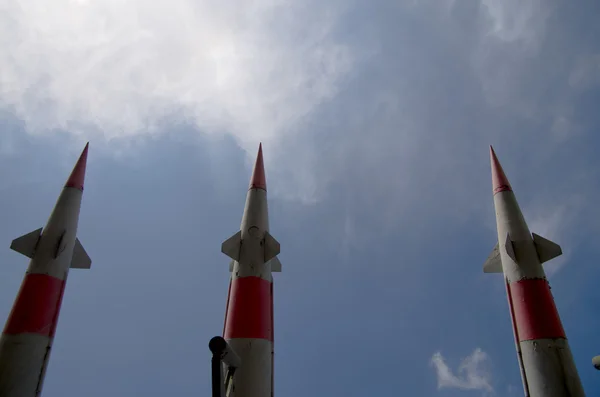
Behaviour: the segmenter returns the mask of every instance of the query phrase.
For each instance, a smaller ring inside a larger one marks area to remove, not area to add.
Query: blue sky
[[[598,171],[600,76],[600,3],[589,0],[574,5],[556,0],[309,1],[259,0],[244,5],[231,1],[113,1],[61,0],[50,6],[39,0],[17,0],[4,5],[0,23],[0,231],[0,320],[7,317],[28,262],[8,248],[12,239],[43,225],[82,147],[90,140],[87,176],[78,235],[94,262],[91,271],[74,271],[70,274],[43,396],[207,395],[210,389],[208,340],[221,332],[228,284],[228,258],[220,253],[220,244],[239,228],[251,167],[260,140],[264,145],[272,233],[281,243],[283,272],[275,277],[276,396],[292,397],[310,394],[362,396],[378,393],[421,396],[520,396],[522,392],[502,277],[482,274],[482,265],[496,241],[488,149],[493,144],[516,193],[531,230],[561,244],[565,255],[545,265],[587,395],[598,394],[598,372],[591,366],[591,357],[600,353],[597,285],[600,227]]]

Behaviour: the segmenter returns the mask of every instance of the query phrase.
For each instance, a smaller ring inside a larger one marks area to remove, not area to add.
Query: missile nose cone
[[[256,160],[249,188],[250,189],[258,188],[266,191],[266,180],[263,160],[262,149],[262,145],[260,142]]]
[[[69,187],[76,188],[83,191],[85,177],[87,158],[88,152],[89,142],[87,142],[82,152],[69,177],[64,187]]]
[[[497,193],[504,191],[512,191],[511,186],[498,160],[494,150],[490,144],[490,154],[492,174],[493,191],[494,195]]]

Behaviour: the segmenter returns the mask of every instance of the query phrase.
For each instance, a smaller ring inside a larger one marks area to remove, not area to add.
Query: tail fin
[[[282,270],[282,266],[277,256],[270,260],[271,268],[271,272],[281,272]]]
[[[85,269],[90,269],[92,263],[91,259],[83,247],[78,238],[77,238],[75,242],[75,246],[74,246],[72,259],[70,267],[72,268]]]
[[[224,242],[222,244],[221,251],[235,261],[240,261],[240,253],[242,241],[241,238],[241,231],[239,231]],[[265,263],[275,258],[280,252],[280,243],[267,232],[265,232],[264,239],[264,259]],[[230,271],[232,267],[230,263]]]
[[[267,232],[265,232],[264,241],[264,258],[265,262],[266,262],[276,257],[280,252],[280,243],[272,236]]]
[[[484,273],[502,273],[503,271],[500,255],[499,249],[499,245],[497,242],[492,251],[483,265],[483,269]]]
[[[31,232],[21,236],[13,240],[10,246],[11,249],[29,258],[33,258],[39,240],[42,232],[43,228],[40,228]]]
[[[281,272],[281,263],[278,258],[279,257],[275,257],[270,260],[271,270],[271,272]],[[233,272],[235,260],[231,260],[229,264],[229,272]]]
[[[562,255],[562,251],[561,247],[557,244],[534,233],[532,233],[533,240],[538,256],[540,263],[543,263],[561,255]]]
[[[15,251],[29,258],[33,258],[38,243],[42,233],[43,228],[39,228],[12,241],[10,248]],[[75,242],[70,268],[87,269],[91,269],[91,260],[78,238]],[[62,237],[57,247],[57,251],[61,251],[62,243]]]
[[[224,242],[222,244],[221,251],[235,261],[239,261],[241,244],[241,231],[239,231]]]

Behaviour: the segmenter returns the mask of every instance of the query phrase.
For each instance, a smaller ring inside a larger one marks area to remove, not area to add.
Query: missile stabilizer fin
[[[272,272],[281,272],[281,263],[277,257],[274,257],[270,262]],[[235,260],[231,260],[229,264],[229,272],[233,272]]]
[[[91,259],[83,247],[78,238],[77,238],[75,242],[75,246],[74,246],[72,259],[70,267],[80,269],[91,269]]]
[[[36,248],[42,232],[43,228],[38,229],[33,231],[17,238],[18,239],[13,240],[10,246],[11,249],[29,258],[33,258]]]
[[[500,255],[499,246],[497,242],[492,251],[483,265],[483,269],[484,273],[502,273],[503,271]]]
[[[282,269],[281,263],[278,258],[277,256],[270,260],[271,270],[271,272],[281,272],[281,267]]]
[[[509,234],[507,234],[505,244],[505,249],[509,257],[516,263],[517,263],[517,261],[513,243],[511,239]]]
[[[275,257],[270,260],[271,270],[271,272],[281,272],[281,263],[278,258],[279,257]],[[233,272],[235,260],[231,260],[229,264],[229,272]]]
[[[543,263],[561,255],[562,255],[562,251],[561,247],[557,244],[534,233],[532,233],[533,240],[538,256],[540,263]]]
[[[221,251],[235,261],[239,261],[240,257],[241,239],[241,231],[239,231],[231,237],[229,239],[222,243]]]
[[[264,239],[264,258],[265,262],[270,260],[277,256],[280,252],[280,243],[273,237],[267,232],[265,232]]]

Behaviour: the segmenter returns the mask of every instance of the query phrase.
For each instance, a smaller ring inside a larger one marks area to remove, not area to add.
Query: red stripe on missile
[[[519,341],[542,339],[566,338],[565,332],[561,323],[559,315],[552,296],[547,279],[528,279],[511,283],[509,286],[512,298],[516,324],[518,329]]]
[[[231,293],[232,280],[230,277],[230,283],[229,283],[227,299],[226,304],[225,316],[223,328],[223,336],[225,339],[225,332],[227,324],[227,317],[229,310],[229,305]]]
[[[511,291],[509,284],[507,279],[505,279],[505,282],[507,294],[510,313],[513,330],[515,341],[518,345],[519,339],[519,333],[517,327],[517,323],[516,321],[514,308]]]
[[[274,303],[273,305],[274,300],[273,295],[273,284],[271,281],[270,286],[270,311],[271,331],[271,341],[274,341]]]
[[[271,355],[271,394],[273,394],[274,388],[274,367],[275,369],[274,362],[274,306],[273,301],[274,303],[273,290],[273,284],[271,281],[270,286],[270,301],[271,311],[270,309],[271,317],[271,340],[273,344],[271,348],[272,348]]]
[[[27,274],[24,279],[11,312],[6,323],[3,334],[14,335],[26,333],[31,333],[49,337],[53,337],[55,331],[63,295],[65,281],[43,274]]]
[[[232,281],[224,335],[224,339],[245,338],[249,338],[264,339],[272,341],[271,318],[271,309],[270,294],[271,282],[257,277],[245,277],[241,278],[234,278]]]

